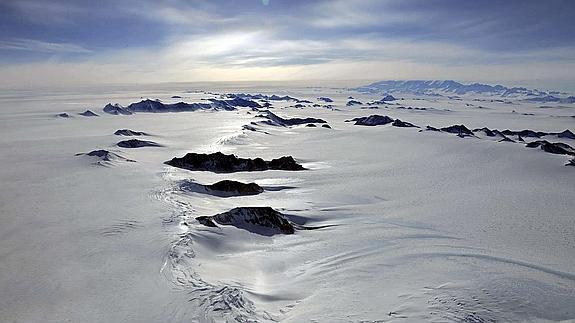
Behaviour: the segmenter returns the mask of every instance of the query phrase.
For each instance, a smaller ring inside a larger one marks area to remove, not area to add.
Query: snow
[[[199,84],[181,84],[22,93],[0,98],[0,294],[0,319],[9,322],[75,322],[274,321],[290,322],[431,321],[494,321],[575,320],[575,167],[565,165],[573,157],[527,148],[523,142],[498,142],[478,135],[461,138],[453,134],[384,125],[364,128],[345,121],[371,114],[347,104],[349,95],[364,103],[381,99],[381,93],[360,93],[342,88]],[[441,129],[460,124],[469,129],[526,129],[553,134],[525,141],[546,140],[575,146],[575,139],[555,135],[574,128],[575,105],[564,103],[540,103],[511,98],[501,102],[480,97],[449,98],[410,94],[379,107],[378,113],[420,126]],[[331,97],[335,109],[288,107],[294,102],[275,100],[272,111],[284,118],[307,117],[325,120],[333,129],[306,126],[276,127],[260,123],[264,119],[239,106],[235,111],[200,110],[191,112],[112,115],[101,111],[109,101],[125,106],[149,96],[168,103],[176,93],[189,102],[219,98],[229,93],[254,93],[268,98],[287,97],[316,102],[319,97]],[[307,170],[222,173],[186,170],[163,164],[166,160],[189,153],[219,152],[250,158],[272,159],[291,155]],[[318,229],[270,235],[223,224],[206,228],[195,217],[217,215],[239,207],[272,207],[295,225]],[[257,195],[224,197],[181,189],[182,182],[215,183],[223,179],[259,184],[265,191]],[[160,147],[117,148],[117,129],[136,129],[151,134]],[[72,116],[89,108],[100,118],[54,118],[63,110]],[[105,168],[98,165],[101,156],[74,155],[99,150],[111,152]]]

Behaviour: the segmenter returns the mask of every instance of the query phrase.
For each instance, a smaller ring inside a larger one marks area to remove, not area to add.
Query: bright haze
[[[452,79],[561,89],[575,91],[575,25],[573,21],[575,2],[566,0],[534,1],[507,1],[413,0],[397,1],[375,0],[242,0],[134,1],[3,0],[0,5],[0,87],[10,87],[85,84],[182,82],[213,81],[436,79]]]

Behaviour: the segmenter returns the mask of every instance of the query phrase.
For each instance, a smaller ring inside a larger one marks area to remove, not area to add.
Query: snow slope
[[[374,106],[346,106],[349,95],[362,102],[381,100],[381,95],[328,87],[187,84],[167,87],[88,89],[81,92],[5,93],[0,102],[0,320],[10,322],[213,322],[226,321],[339,322],[552,321],[575,320],[575,166],[563,166],[571,157],[528,148],[521,142],[501,142],[480,135],[461,138],[454,134],[423,130],[428,125],[438,128],[459,124],[473,128],[531,130],[555,133],[574,128],[575,105],[557,102],[543,104],[510,98],[507,103],[478,97],[454,98],[410,95]],[[149,98],[171,103],[219,99],[230,93],[262,94],[260,103],[274,95],[312,101],[296,108],[293,100],[271,100],[272,112],[285,118],[320,118],[333,128],[297,126],[276,127],[260,122],[266,120],[248,107],[230,111],[205,111],[111,115],[100,110],[110,101],[125,105]],[[211,153],[219,151],[245,158],[271,159],[291,155],[308,170],[217,173],[179,169],[163,163],[188,152]],[[266,235],[234,226],[206,227],[196,217],[211,216],[240,207],[265,207],[284,213],[290,222],[316,230],[298,230],[293,234]],[[184,182],[205,183],[232,180],[260,185],[265,191],[258,195],[224,197],[181,189]],[[122,138],[113,134],[117,129],[137,129],[162,146],[125,149],[115,145]],[[423,127],[403,128],[386,125],[367,127],[344,121],[375,114],[384,115]],[[95,156],[79,155],[93,150],[107,150],[119,156],[104,164]],[[96,118],[56,118],[58,112],[73,115],[88,109],[100,115]],[[551,137],[543,139],[575,146],[575,139]],[[320,97],[333,99],[328,107]]]

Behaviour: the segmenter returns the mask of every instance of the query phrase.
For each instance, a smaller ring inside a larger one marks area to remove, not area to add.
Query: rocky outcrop
[[[575,134],[569,130],[565,130],[565,131],[558,133],[557,132],[557,137],[560,138],[562,138],[575,139]]]
[[[548,133],[535,131],[527,129],[525,130],[517,131],[505,130],[501,131],[501,133],[507,136],[518,136],[525,137],[540,138],[540,137],[548,135]]]
[[[461,137],[468,136],[473,136],[473,132],[465,126],[463,125],[454,125],[446,127],[440,128],[441,131],[456,134]]]
[[[99,115],[90,110],[86,110],[86,111],[79,113],[78,114],[85,117],[95,117],[99,116]]]
[[[559,143],[552,143],[545,140],[538,140],[540,141],[535,141],[527,143],[525,147],[531,148],[535,148],[539,147],[543,150],[550,153],[557,154],[571,155],[575,156],[575,149],[572,147],[570,145],[558,142]]]
[[[355,118],[353,119],[345,121],[348,122],[352,121],[351,122],[355,121],[354,125],[371,126],[383,125],[394,122],[394,119],[391,118],[387,116],[377,115],[370,115],[372,116]]]
[[[393,121],[392,126],[399,127],[415,127],[419,128],[419,127],[411,123],[402,121],[403,120],[397,119]]]
[[[115,161],[135,162],[135,160],[128,159],[124,157],[114,153],[107,150],[96,150],[86,153],[79,153],[75,156],[85,156],[97,159],[96,160],[96,164],[103,165],[108,165]]]
[[[148,99],[128,105],[127,107],[123,107],[118,104],[113,105],[109,104],[104,107],[104,112],[115,115],[129,115],[136,112],[151,113],[178,112],[182,112],[202,110],[220,110],[231,111],[236,109],[236,106],[257,108],[261,106],[255,102],[241,99],[242,98],[236,98],[231,100],[221,100],[213,99],[207,100],[211,103],[191,103],[179,102],[171,104],[166,104],[158,100],[152,100]]]
[[[331,126],[328,124],[323,124],[322,127],[325,128],[331,129]]]
[[[318,97],[317,99],[318,101],[322,101],[326,103],[330,103],[334,102],[331,98],[327,97]]]
[[[103,108],[103,110],[104,112],[109,114],[116,115],[132,115],[133,113],[125,108],[118,104],[117,103],[113,105],[110,103]]]
[[[136,139],[129,139],[131,140],[126,140],[118,142],[117,146],[124,148],[132,148],[151,147],[162,147],[162,145],[152,141],[148,141]]]
[[[205,185],[189,180],[184,180],[179,183],[179,188],[181,191],[199,193],[212,195],[225,198],[230,197],[256,195],[264,192],[264,189],[255,183],[244,183],[231,180],[225,180],[209,185]]]
[[[314,124],[310,123],[311,124],[307,124],[306,127],[318,127]]]
[[[60,113],[56,115],[56,117],[61,118],[70,118],[70,115],[67,113]]]
[[[349,100],[346,104],[346,106],[350,107],[351,106],[360,105],[364,104],[363,103],[357,100]]]
[[[295,227],[283,214],[269,207],[238,207],[226,212],[210,216],[203,216],[195,218],[202,224],[209,227],[217,227],[217,224],[222,225],[229,225],[252,232],[268,235],[279,234],[295,234]]]
[[[188,153],[183,158],[174,158],[170,161],[166,161],[165,164],[176,167],[196,171],[209,171],[219,173],[226,173],[246,171],[285,170],[293,171],[304,170],[305,168],[299,164],[290,156],[286,156],[276,159],[270,161],[266,161],[261,158],[250,159],[248,158],[239,158],[232,154],[226,155],[220,152],[209,154]]]
[[[286,127],[297,125],[313,123],[318,123],[322,124],[327,123],[326,121],[321,119],[315,118],[292,118],[288,119],[280,117],[273,113],[269,111],[264,111],[266,112],[257,116],[263,118],[268,119],[261,122],[268,125]]]
[[[572,159],[569,161],[568,162],[565,166],[575,166],[575,158],[573,159]]]
[[[115,132],[114,131],[114,135],[123,136],[149,136],[149,134],[148,133],[135,131],[128,129],[120,129]]]
[[[207,103],[188,103],[180,102],[172,104],[165,104],[157,100],[152,100],[148,99],[139,102],[130,104],[126,109],[132,112],[160,113],[165,112],[181,112],[201,110],[207,110],[212,109],[212,105]],[[233,110],[233,107],[223,107],[224,110],[228,109]]]
[[[237,195],[256,195],[261,193],[265,190],[256,183],[243,183],[235,181],[229,180],[224,180],[218,182],[211,185],[206,185],[206,188],[210,190],[215,191],[230,193]]]
[[[254,101],[245,99],[238,97],[234,97],[233,99],[227,100],[209,99],[212,103],[216,104],[216,106],[221,108],[226,109],[226,107],[234,108],[235,107],[243,107],[258,108],[262,108],[262,106],[258,103]]]

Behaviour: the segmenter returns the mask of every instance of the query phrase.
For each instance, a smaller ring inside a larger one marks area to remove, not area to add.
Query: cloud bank
[[[202,81],[352,79],[451,79],[560,87],[575,90],[575,78],[566,71],[575,69],[575,25],[571,20],[575,3],[561,0],[539,1],[497,1],[407,0],[401,1],[379,0],[341,0],[321,1],[277,0],[211,1],[201,0],[131,1],[66,1],[10,0],[0,5],[0,87],[41,84],[140,83]]]

